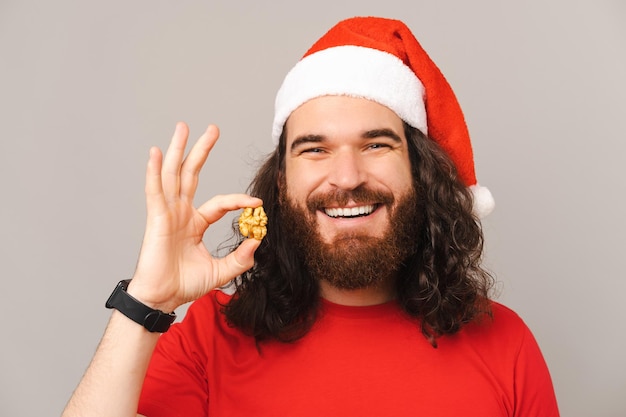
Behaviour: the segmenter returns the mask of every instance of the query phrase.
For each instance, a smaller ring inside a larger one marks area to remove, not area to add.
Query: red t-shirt
[[[228,302],[229,296],[217,291],[198,300],[190,307],[184,320],[162,336],[153,355],[140,399],[139,413],[150,417],[259,416],[444,416],[485,417],[505,416],[528,417],[559,415],[550,375],[537,344],[528,328],[514,312],[497,303],[493,304],[493,318],[466,325],[458,334],[438,338],[438,348],[433,348],[420,332],[417,321],[406,316],[395,302],[369,307],[347,307],[323,301],[318,321],[307,335],[295,343],[264,342],[259,352],[253,339],[226,324],[219,305]]]

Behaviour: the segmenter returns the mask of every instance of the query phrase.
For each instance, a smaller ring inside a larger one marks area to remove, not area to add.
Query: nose
[[[359,153],[353,150],[344,150],[335,154],[330,165],[328,175],[328,180],[331,185],[340,189],[348,190],[352,190],[363,184],[366,180],[366,168],[362,157]]]

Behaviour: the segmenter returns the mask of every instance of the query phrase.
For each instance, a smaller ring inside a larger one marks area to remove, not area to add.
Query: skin
[[[219,135],[218,127],[210,126],[194,145],[188,155],[184,157],[189,131],[185,123],[178,123],[165,157],[158,148],[151,148],[146,173],[147,224],[139,259],[128,293],[148,306],[167,312],[173,311],[182,304],[194,300],[251,268],[254,262],[253,255],[260,242],[255,239],[248,239],[228,256],[218,259],[212,257],[202,243],[202,237],[208,227],[230,211],[248,207],[256,207],[262,205],[262,200],[243,194],[236,194],[215,196],[197,208],[192,205],[198,182],[198,175]],[[136,416],[139,395],[151,355],[156,345],[159,334],[149,332],[117,311],[113,311],[105,333],[90,365],[61,416]]]
[[[185,123],[178,123],[165,157],[158,148],[151,148],[146,173],[147,224],[138,262],[128,293],[150,307],[169,313],[181,305],[199,298],[215,288],[223,285],[253,266],[254,254],[261,241],[247,238],[234,252],[223,258],[213,258],[201,241],[207,228],[230,211],[263,205],[261,200],[244,194],[218,195],[195,209],[193,202],[198,183],[198,175],[219,135],[218,127],[210,125],[185,158],[185,152],[189,131]],[[325,97],[309,101],[295,111],[289,119],[285,178],[291,197],[300,204],[304,204],[308,196],[337,189],[349,190],[361,185],[390,190],[396,195],[406,192],[410,186],[410,166],[402,122],[389,109],[367,100]],[[135,416],[141,388],[151,356],[159,337],[114,310],[100,344],[86,372],[63,412],[62,417],[85,416]],[[369,216],[352,219],[332,219],[321,211],[315,212],[323,236],[328,242],[341,233],[359,230],[379,237],[388,225],[388,209],[373,202],[366,202],[377,207]],[[377,288],[354,291],[343,291],[323,286],[322,295],[332,301],[349,305],[364,305],[384,302],[392,298],[391,283]],[[347,209],[358,205],[354,202],[348,202]]]
[[[338,190],[349,191],[361,186],[390,192],[397,198],[407,194],[411,188],[412,177],[407,144],[402,121],[395,113],[386,107],[370,100],[340,96],[324,96],[306,102],[293,112],[287,122],[285,175],[289,199],[303,209],[309,197]],[[375,201],[360,202],[350,201],[346,205],[332,204],[327,209],[351,209],[357,207],[374,206],[374,211],[366,216],[347,218],[329,216],[325,210],[319,210],[309,214],[315,217],[324,242],[332,243],[339,234],[366,233],[380,238],[389,226],[389,209]],[[379,287],[347,291],[334,288],[324,281],[320,282],[323,297],[337,303],[347,305],[371,305],[386,302],[394,297],[393,282],[389,281]]]

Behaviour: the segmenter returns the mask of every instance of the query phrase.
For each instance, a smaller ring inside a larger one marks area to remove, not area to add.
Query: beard
[[[349,191],[339,191],[311,196],[308,200],[305,208],[298,206],[288,196],[284,182],[280,187],[281,219],[292,245],[311,277],[317,280],[324,280],[338,289],[351,290],[379,287],[394,279],[403,266],[406,259],[415,253],[418,245],[418,233],[423,222],[414,188],[397,199],[390,193],[372,190],[362,187]],[[387,228],[381,237],[367,235],[367,230],[361,232],[353,231],[336,234],[332,242],[325,242],[320,233],[315,213],[322,208],[334,205],[345,205],[350,199],[358,204],[376,201],[385,206],[389,215]]]

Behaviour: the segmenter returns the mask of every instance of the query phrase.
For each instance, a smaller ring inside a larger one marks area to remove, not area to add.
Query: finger
[[[179,198],[180,182],[180,171],[189,132],[188,127],[185,123],[181,122],[176,124],[176,128],[163,161],[162,172],[162,184],[164,195],[167,200],[171,200]]]
[[[204,133],[194,145],[188,155],[185,159],[181,168],[180,189],[180,197],[192,201],[196,191],[198,183],[198,179],[201,169],[205,163],[210,152],[219,137],[219,129],[214,125],[210,125]]]
[[[149,154],[149,160],[147,165],[145,189],[147,210],[149,215],[153,214],[157,214],[165,207],[165,201],[163,197],[163,193],[161,176],[162,162],[163,157],[159,148],[151,147]]]
[[[215,196],[199,207],[198,211],[209,224],[213,224],[221,218],[228,212],[247,207],[257,207],[263,204],[261,199],[244,194],[231,194],[227,195],[219,195]]]
[[[245,239],[237,248],[237,249],[225,257],[218,260],[218,272],[217,276],[221,286],[222,285],[243,273],[253,267],[254,263],[254,254],[260,245],[261,241],[256,239]]]

